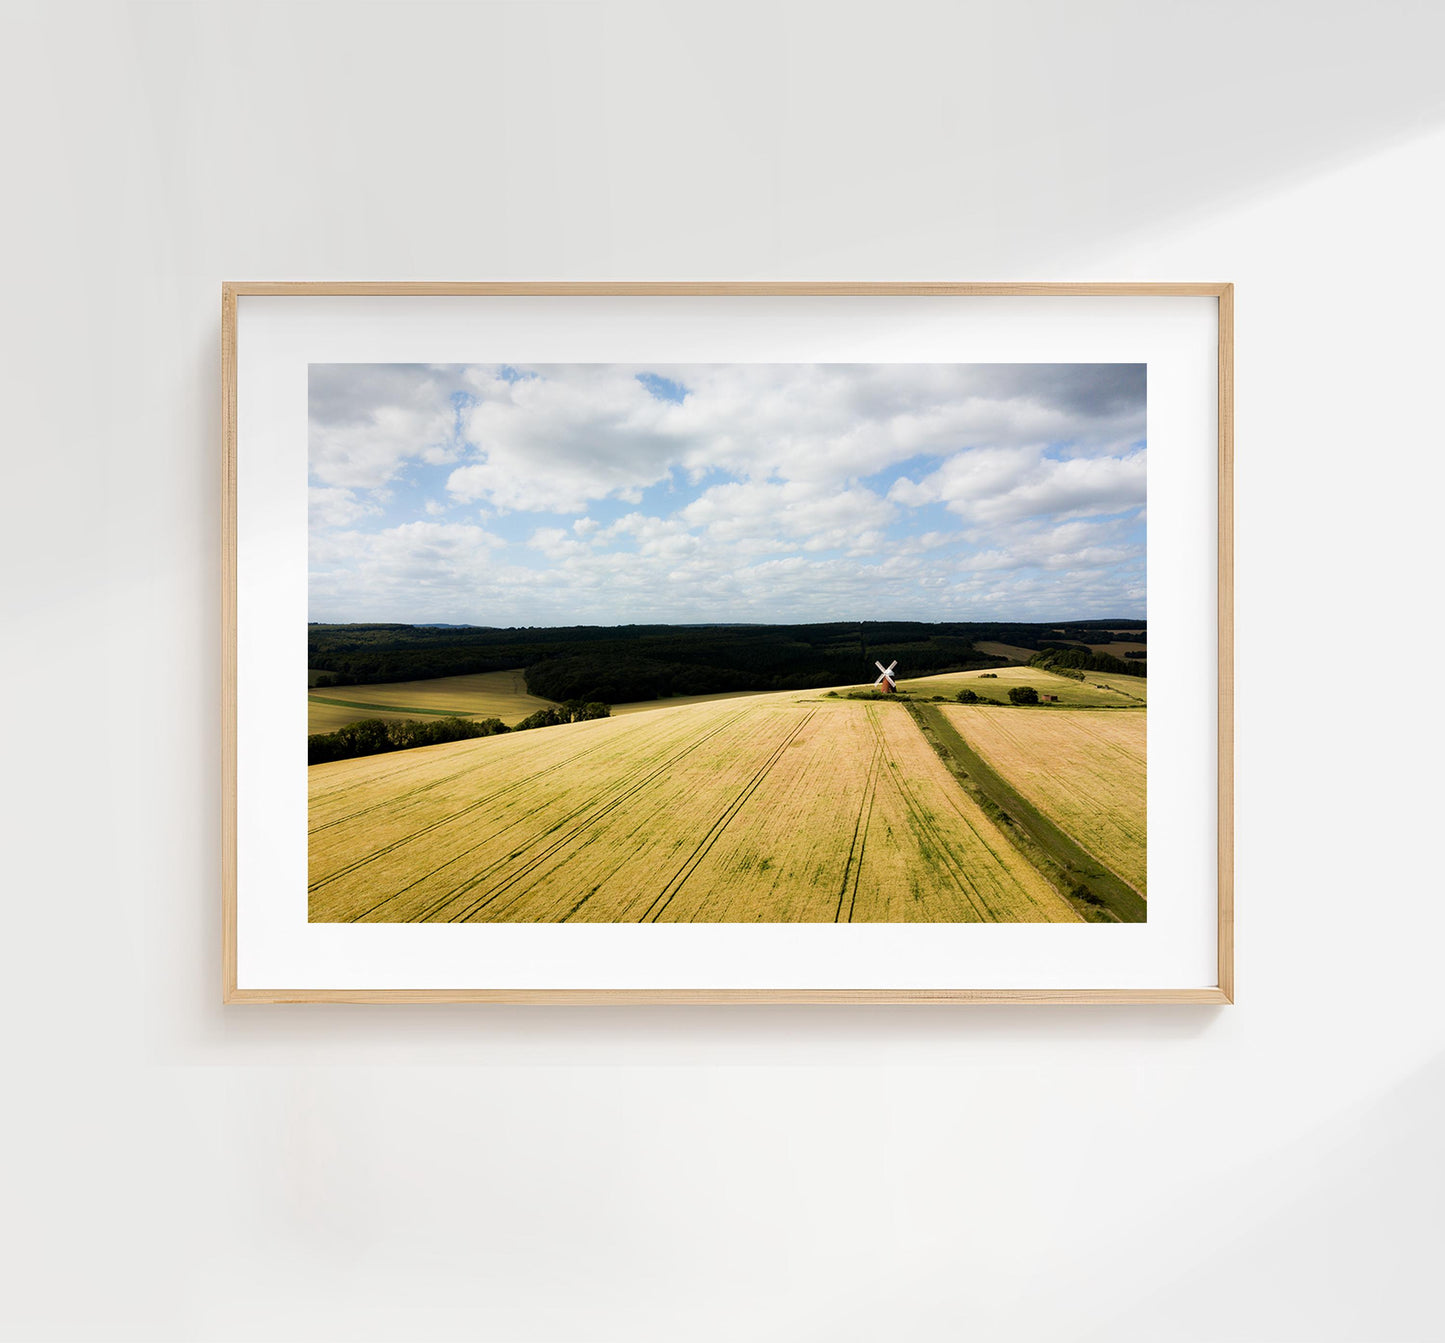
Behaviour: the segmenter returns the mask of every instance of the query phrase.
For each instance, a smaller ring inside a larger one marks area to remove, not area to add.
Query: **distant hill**
[[[413,681],[524,667],[529,693],[557,702],[578,699],[617,703],[672,696],[758,690],[793,690],[872,681],[874,660],[898,660],[902,674],[910,677],[1003,665],[1010,660],[980,651],[975,642],[991,642],[1033,652],[1058,647],[1061,641],[1096,642],[1101,631],[1145,629],[1144,621],[1113,619],[1070,622],[836,622],[800,625],[654,625],[503,628],[450,624],[309,624],[307,665],[317,672],[316,687]]]

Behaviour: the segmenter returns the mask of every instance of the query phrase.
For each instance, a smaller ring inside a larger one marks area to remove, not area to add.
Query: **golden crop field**
[[[1126,707],[1147,699],[1147,680],[1140,678],[1085,672],[1083,682],[1028,666],[995,668],[992,677],[987,670],[953,673],[903,680],[898,683],[899,688],[920,695],[945,695],[953,698],[961,689],[971,688],[981,695],[1001,702],[1006,700],[1009,687],[1019,685],[1034,686],[1040,694],[1057,695],[1060,705],[1082,707]]]
[[[510,726],[552,702],[527,693],[522,670],[509,670],[397,683],[311,688],[308,693],[308,733],[325,733],[366,718],[399,719],[454,715],[463,717],[498,718]]]
[[[875,704],[789,692],[708,703],[310,767],[310,916],[313,921],[692,922],[1076,921],[1079,916],[954,781],[900,704]]]
[[[993,708],[986,706],[950,705],[942,710],[968,743],[1031,803],[1039,807],[1073,840],[1142,894],[1146,894],[1146,713],[1143,709],[1121,712],[1041,712],[1033,708]]]

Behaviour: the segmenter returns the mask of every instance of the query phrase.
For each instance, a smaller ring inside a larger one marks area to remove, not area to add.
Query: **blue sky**
[[[311,619],[531,625],[727,621],[1050,619],[1145,615],[1145,371],[1142,365],[732,365],[313,365],[310,373]]]

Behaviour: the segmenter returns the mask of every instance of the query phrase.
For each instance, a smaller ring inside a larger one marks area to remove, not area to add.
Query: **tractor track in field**
[[[851,922],[860,881],[868,831],[873,811],[878,779],[885,756],[885,747],[877,730],[874,707],[868,704],[866,711],[875,736],[875,748],[871,757],[864,790],[840,887],[837,910],[834,922]],[[845,899],[847,903],[847,914],[844,918]]]
[[[514,783],[485,794],[460,809],[403,836],[327,875],[308,884],[308,892],[315,892],[364,866],[473,813],[517,788]],[[538,771],[527,779],[529,783],[546,777],[563,769],[577,760],[604,748],[607,743],[601,743],[595,747],[577,753]],[[400,799],[390,799],[376,806],[395,806]],[[353,819],[376,809],[375,805],[346,819]],[[404,799],[411,799],[415,793],[402,794]],[[434,785],[426,785],[420,792]],[[470,769],[461,773],[471,773]]]
[[[363,866],[474,812],[510,792],[515,792],[519,784],[515,782],[480,797],[460,809],[405,835],[310,884],[307,890],[315,891]],[[356,819],[381,809],[405,807],[422,794],[476,772],[476,765],[472,765],[368,807],[316,829],[313,834]],[[610,748],[614,743],[603,740],[538,770],[524,781],[531,784],[567,768],[576,762]],[[512,820],[513,825],[525,819],[548,804],[544,801]],[[655,728],[648,740],[653,745],[659,733]]]
[[[547,829],[543,835],[552,835],[581,816],[587,817],[558,837],[499,885],[455,915],[449,916],[447,922],[464,922],[479,910],[491,904],[562,849],[572,844],[605,817],[674,766],[708,740],[730,727],[746,715],[746,711],[730,717],[711,731],[689,743],[654,767],[643,766],[629,775],[623,789],[599,807],[595,797],[575,808]],[[459,885],[417,917],[416,921],[429,921],[450,903],[474,889],[506,863],[527,851],[526,845]],[[590,836],[580,841],[583,847],[592,840]]]
[[[308,836],[318,835],[329,829],[352,822],[379,810],[401,808],[426,793],[446,785],[475,772],[475,763],[440,777],[420,786],[373,804],[334,820],[323,823],[308,830]],[[569,765],[604,748],[609,743],[603,742],[579,751],[532,776],[538,778]],[[311,802],[313,807],[325,801],[324,795]],[[494,799],[498,794],[492,794],[475,805]],[[359,862],[371,861],[366,857]],[[398,768],[404,768],[400,762]]]
[[[586,813],[585,818],[555,839],[499,885],[445,920],[454,923],[467,921],[548,860],[709,740],[731,727],[752,711],[746,709],[731,716],[710,731],[694,739],[653,767],[633,776],[630,783],[599,807],[595,798],[575,808],[544,832],[552,835]],[[418,922],[431,921],[448,905],[474,890],[502,866],[527,850],[526,845],[451,890],[412,920]]]
[[[600,890],[620,871],[631,861],[631,855],[622,855],[607,871],[601,878],[556,921],[567,922]],[[784,748],[797,736],[794,731],[783,744]],[[594,842],[595,836],[583,841],[584,846]],[[523,898],[525,893],[521,893],[511,904]],[[509,903],[504,909],[511,908]],[[645,921],[645,917],[637,921]]]
[[[931,815],[918,799],[901,769],[894,781],[916,833],[927,839],[942,860],[945,870],[981,922],[998,922],[997,917],[983,904]],[[875,719],[872,724],[881,746],[886,750],[880,729]],[[969,827],[976,836],[977,831]]]
[[[352,917],[347,921],[355,922],[363,920],[385,905],[403,896],[408,892],[487,844],[550,805],[550,799],[544,799],[519,815],[512,817],[499,831],[490,833],[476,843],[450,856],[446,860]],[[415,922],[426,921],[452,900],[524,852],[527,844],[490,863],[486,868],[460,887],[455,887],[439,900],[434,900],[410,920]],[[517,789],[516,783],[491,794],[486,798],[388,847],[389,851],[410,839],[426,834],[490,801]],[[544,831],[543,835],[551,834],[596,804],[595,799],[591,799],[567,813]],[[530,777],[528,783],[544,778],[592,751],[578,753]],[[744,713],[738,713],[707,735],[714,735],[742,717]],[[657,769],[665,768],[681,756],[674,755],[663,762]],[[650,767],[644,762],[631,777],[636,778],[638,772],[644,772]],[[701,738],[692,745],[697,745],[707,738]],[[598,750],[609,743],[602,743]]]
[[[783,738],[736,796],[715,820],[688,858],[668,882],[642,917],[641,922],[656,922],[731,822],[742,809],[786,750],[819,711],[813,708]]]

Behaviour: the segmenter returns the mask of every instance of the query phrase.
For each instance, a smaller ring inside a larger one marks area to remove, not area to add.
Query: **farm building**
[[[1058,702],[1060,698],[1056,695],[1050,694],[1042,694],[1042,700],[1049,702]]]

